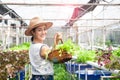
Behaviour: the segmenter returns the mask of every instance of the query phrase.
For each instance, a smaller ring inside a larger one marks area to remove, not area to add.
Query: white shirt
[[[53,75],[54,71],[53,70],[53,63],[48,60],[44,59],[40,56],[40,51],[42,46],[45,46],[45,44],[38,43],[36,44],[31,44],[30,48],[29,53],[30,62],[32,66],[32,74],[35,75]]]

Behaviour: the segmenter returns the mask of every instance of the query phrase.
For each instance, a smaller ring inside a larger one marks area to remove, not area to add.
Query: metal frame
[[[87,5],[91,5],[104,6],[120,6],[119,2],[118,4],[102,4],[94,3],[80,4],[64,4],[60,3],[62,4],[54,3],[56,4],[44,3],[17,3],[13,2],[15,3],[11,2],[9,3],[3,2],[1,3],[0,4],[14,5],[22,5],[31,6],[29,5],[34,6],[76,6]]]
[[[101,76],[101,80],[104,80],[105,78],[110,79],[120,79],[120,76]]]

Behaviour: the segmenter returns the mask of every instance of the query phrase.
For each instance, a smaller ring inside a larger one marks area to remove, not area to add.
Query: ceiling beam
[[[54,3],[56,4],[44,3],[19,3],[13,2],[15,3],[11,2],[7,3],[8,2],[0,2],[0,4],[13,5],[19,5],[32,6],[78,6],[87,5],[91,5],[104,6],[120,6],[120,3],[116,4],[118,3],[110,4],[99,4],[95,3],[81,4],[67,4],[63,3],[65,4],[60,3],[62,4]]]

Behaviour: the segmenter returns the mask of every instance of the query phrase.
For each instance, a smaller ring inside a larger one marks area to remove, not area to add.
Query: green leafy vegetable
[[[95,51],[82,49],[78,52],[80,53],[75,54],[77,55],[77,59],[76,62],[81,63],[85,63],[87,61],[94,61],[95,59],[95,55],[96,57]]]
[[[10,50],[28,50],[30,45],[30,43],[24,43],[10,48],[8,49]]]
[[[66,51],[70,54],[77,57],[76,63],[77,62],[82,63],[85,63],[87,61],[94,61],[95,59],[95,55],[96,57],[95,52],[96,51],[88,50],[80,48],[80,46],[74,43],[69,39],[62,44],[57,45],[56,48],[56,49],[60,49],[61,51],[65,50]],[[61,52],[60,51],[60,53],[61,53]]]
[[[74,53],[76,53],[79,49],[80,51],[80,46],[79,46],[71,41],[69,38],[67,41],[66,41],[62,44],[57,45],[56,48],[56,49],[60,49],[62,52],[63,50],[68,52],[70,54],[74,55]]]

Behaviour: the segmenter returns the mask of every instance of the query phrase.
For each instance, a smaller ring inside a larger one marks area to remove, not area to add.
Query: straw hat
[[[28,27],[26,31],[25,29],[25,35],[28,36],[32,36],[31,31],[33,29],[39,26],[40,25],[46,25],[46,29],[50,28],[53,24],[52,22],[46,22],[39,18],[39,17],[35,17],[31,19],[30,22],[29,26]]]

